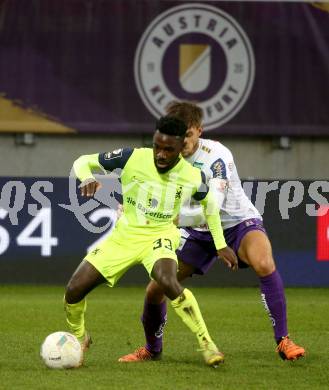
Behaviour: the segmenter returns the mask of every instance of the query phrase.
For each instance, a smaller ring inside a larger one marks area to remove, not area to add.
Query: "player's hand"
[[[81,195],[84,196],[90,197],[94,196],[95,192],[101,188],[102,186],[102,184],[94,179],[88,179],[86,180],[80,184],[79,188],[81,189]]]
[[[233,270],[237,270],[238,268],[238,260],[236,255],[232,249],[229,247],[227,246],[219,250],[217,250],[217,254],[220,259],[225,262],[227,266]]]

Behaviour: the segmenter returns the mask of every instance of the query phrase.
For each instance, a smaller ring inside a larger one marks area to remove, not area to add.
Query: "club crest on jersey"
[[[148,207],[151,208],[156,208],[158,205],[158,200],[154,198],[149,198],[148,201]]]
[[[165,114],[165,107],[171,100],[185,100],[198,101],[204,113],[204,126],[206,130],[217,128],[235,116],[245,103],[250,93],[253,84],[255,67],[253,51],[247,35],[233,17],[216,6],[198,3],[188,3],[170,8],[156,17],[148,26],[141,37],[135,54],[134,67],[135,80],[139,94],[146,107],[156,118]]]
[[[183,190],[182,186],[178,186],[180,187],[176,190],[175,199],[177,200],[181,199],[182,195],[182,190]]]
[[[210,168],[213,173],[213,177],[216,178],[227,179],[226,169],[224,161],[221,159],[217,159],[211,166]]]

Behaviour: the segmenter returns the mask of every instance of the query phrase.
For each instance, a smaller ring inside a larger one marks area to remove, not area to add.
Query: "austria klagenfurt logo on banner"
[[[204,4],[190,3],[171,8],[156,17],[144,32],[140,40],[136,51],[134,68],[135,74],[135,79],[140,96],[148,110],[157,118],[165,114],[165,107],[171,100],[186,100],[198,102],[204,112],[204,124],[206,130],[217,128],[225,123],[237,114],[246,101],[253,85],[255,68],[252,48],[247,36],[241,27],[233,17],[220,9],[216,7]]]

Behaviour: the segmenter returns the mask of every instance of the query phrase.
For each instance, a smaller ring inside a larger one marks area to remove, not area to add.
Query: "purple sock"
[[[162,351],[163,331],[165,325],[167,320],[167,315],[166,300],[159,304],[150,304],[145,299],[144,306],[143,316],[142,314],[141,320],[143,324],[146,341],[146,348],[151,352],[158,352]]]
[[[280,340],[282,337],[287,336],[288,332],[287,327],[286,304],[283,283],[279,273],[276,269],[272,274],[264,277],[260,277],[260,282],[261,298],[265,308],[269,315],[273,328],[276,341]]]

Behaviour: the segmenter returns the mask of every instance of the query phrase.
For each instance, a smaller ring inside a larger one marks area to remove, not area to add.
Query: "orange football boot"
[[[283,360],[289,360],[293,361],[298,359],[304,356],[305,354],[305,349],[302,347],[295,344],[289,337],[290,336],[285,336],[278,345],[276,349],[276,352],[278,352],[280,356]]]
[[[140,362],[145,361],[160,360],[161,358],[161,352],[156,353],[148,351],[145,347],[140,347],[132,353],[124,356],[123,356],[117,360],[120,362]]]

